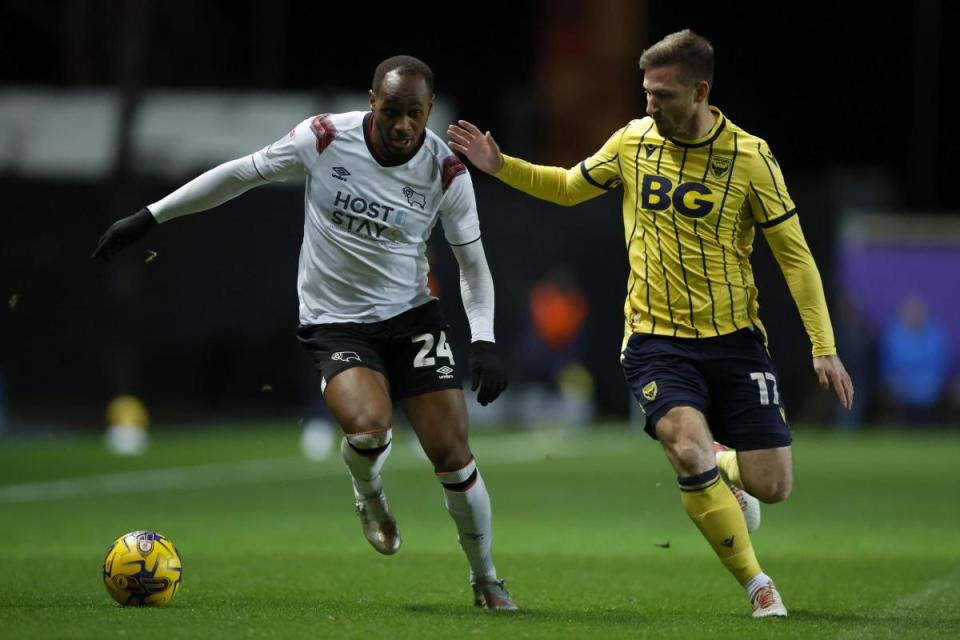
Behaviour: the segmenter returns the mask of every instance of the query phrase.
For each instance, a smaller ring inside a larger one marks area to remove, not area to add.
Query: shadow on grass
[[[441,604],[409,604],[401,606],[401,609],[412,614],[417,614],[469,620],[475,620],[478,616],[493,620],[502,620],[539,622],[573,622],[589,624],[596,623],[634,625],[643,625],[654,621],[655,617],[650,613],[645,614],[638,611],[610,610],[561,610],[525,607],[518,611],[489,611],[474,607],[467,608],[462,606]]]

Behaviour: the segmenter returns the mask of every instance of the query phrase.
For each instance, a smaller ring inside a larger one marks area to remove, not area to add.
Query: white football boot
[[[759,528],[761,521],[761,513],[759,500],[744,490],[731,483],[724,477],[725,482],[737,500],[745,519],[748,532],[752,533]],[[713,443],[714,450],[719,464],[719,454],[728,448],[718,443]]]
[[[354,486],[354,493],[356,500],[356,509],[360,519],[363,533],[370,544],[379,552],[385,555],[391,555],[397,552],[402,544],[397,523],[390,510],[385,498],[383,491],[367,496],[361,495]]]
[[[772,581],[770,581],[756,590],[751,598],[751,602],[753,609],[752,615],[754,618],[775,617],[786,617],[788,614],[777,589]]]

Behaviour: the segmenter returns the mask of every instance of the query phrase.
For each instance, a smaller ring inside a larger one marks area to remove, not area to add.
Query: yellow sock
[[[682,501],[688,514],[715,551],[724,565],[743,586],[762,571],[756,558],[739,504],[729,489],[721,480],[718,467],[690,478],[680,478]]]
[[[718,465],[723,476],[728,481],[741,489],[745,489],[741,479],[736,451],[730,450],[720,452],[717,456]]]

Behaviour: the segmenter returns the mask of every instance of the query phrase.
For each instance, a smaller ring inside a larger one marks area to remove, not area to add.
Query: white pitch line
[[[906,613],[927,602],[941,593],[958,585],[960,581],[960,573],[956,572],[947,576],[929,581],[919,589],[900,596],[894,603],[878,612],[873,618],[879,622],[896,615]],[[878,637],[879,631],[874,627],[862,627],[855,631],[841,634],[837,640],[852,640],[860,638],[873,638]],[[894,632],[885,630],[887,635],[893,635]]]
[[[247,485],[310,478],[345,476],[346,470],[341,464],[310,463],[300,456],[235,462],[76,477],[51,481],[0,486],[0,504],[18,504],[72,498],[185,489],[194,489],[233,485]],[[483,454],[482,463],[490,464],[530,462],[543,459],[545,455],[560,456],[571,455],[572,451],[555,448],[557,441],[522,433],[504,438],[510,442],[498,443],[498,451]],[[402,457],[388,462],[386,471],[396,470],[429,469],[429,461],[414,457]],[[482,439],[477,439],[482,449],[486,449]],[[547,450],[543,445],[555,445]]]

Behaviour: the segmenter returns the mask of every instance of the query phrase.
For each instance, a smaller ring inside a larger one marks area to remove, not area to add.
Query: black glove
[[[471,390],[475,391],[479,390],[477,394],[477,401],[484,406],[494,401],[508,386],[508,378],[506,368],[497,353],[495,344],[487,341],[476,341],[471,344],[471,358],[472,380]]]
[[[143,208],[134,214],[121,219],[113,223],[101,237],[91,257],[109,260],[111,254],[143,238],[157,222],[147,208]]]

